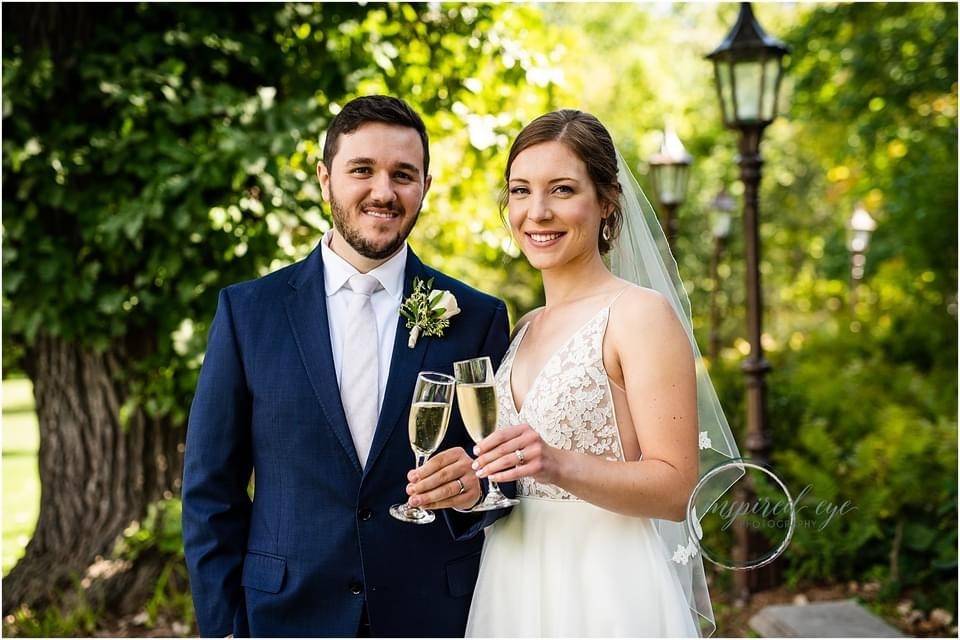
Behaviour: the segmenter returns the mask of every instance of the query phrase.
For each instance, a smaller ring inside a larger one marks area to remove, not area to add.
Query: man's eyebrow
[[[374,159],[365,157],[356,157],[358,158],[353,158],[347,161],[346,164],[351,166],[362,165],[375,165],[376,161]]]
[[[418,167],[410,163],[404,162],[398,162],[397,167],[406,171],[419,175],[420,171]]]
[[[376,166],[377,163],[375,159],[366,157],[356,157],[345,162],[348,167],[361,166]],[[420,174],[420,169],[414,164],[406,162],[397,162],[396,168],[418,175]]]

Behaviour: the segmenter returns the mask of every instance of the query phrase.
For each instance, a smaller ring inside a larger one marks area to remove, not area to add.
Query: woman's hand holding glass
[[[507,426],[498,430],[478,443],[474,450],[477,457],[472,466],[479,477],[487,477],[491,483],[514,481],[524,477],[531,477],[542,483],[557,484],[561,475],[562,451],[545,443],[539,433],[527,424]]]
[[[465,427],[475,443],[480,443],[497,431],[498,411],[499,407],[492,364],[488,356],[454,363],[454,370],[457,382],[457,394],[458,404]],[[502,494],[495,480],[490,478],[490,489],[486,498],[468,511],[485,511],[507,507],[519,504],[517,500],[508,498]],[[478,468],[475,461],[472,468]]]

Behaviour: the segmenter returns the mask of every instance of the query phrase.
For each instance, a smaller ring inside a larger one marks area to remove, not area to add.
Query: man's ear
[[[320,184],[323,199],[329,202],[330,201],[329,192],[329,185],[330,175],[328,169],[321,160],[317,164],[317,177]]]
[[[425,178],[424,182],[424,186],[423,193],[421,201],[425,198],[429,190],[432,183],[432,175],[428,174]]]

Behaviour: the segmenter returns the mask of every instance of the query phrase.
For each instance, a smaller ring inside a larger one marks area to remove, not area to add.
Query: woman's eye
[[[559,185],[555,188],[555,192],[563,194],[570,194],[574,192],[571,186],[565,185]]]
[[[509,190],[511,195],[524,195],[528,193],[527,189],[524,187],[514,187]]]

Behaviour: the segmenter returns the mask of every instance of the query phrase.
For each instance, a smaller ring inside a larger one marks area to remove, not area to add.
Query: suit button
[[[373,518],[373,513],[371,509],[367,508],[359,509],[358,516],[361,521],[368,521]]]
[[[363,585],[358,582],[352,582],[349,587],[350,592],[354,595],[360,595],[363,591]]]

